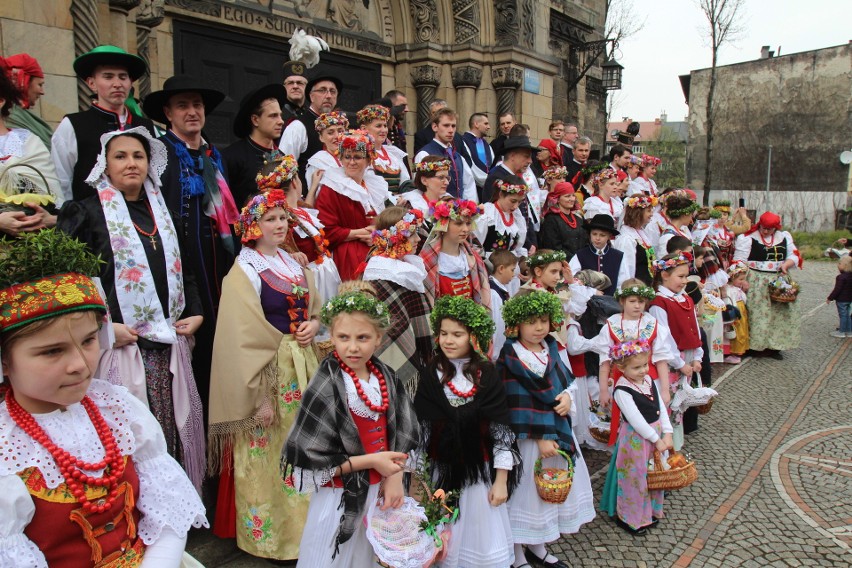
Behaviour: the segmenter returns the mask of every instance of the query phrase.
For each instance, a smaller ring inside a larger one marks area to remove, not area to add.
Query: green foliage
[[[791,232],[794,242],[805,260],[829,260],[824,255],[825,250],[835,244],[838,239],[843,238],[852,239],[852,232],[845,230],[837,230],[833,231],[811,232]]]
[[[72,272],[90,276],[98,276],[100,272],[100,265],[105,262],[89,251],[86,245],[55,229],[45,229],[37,232],[24,233],[18,238],[0,240],[0,288],[5,288],[12,285],[38,279],[47,276]]]
[[[662,162],[654,179],[659,189],[670,187],[686,187],[686,141],[680,140],[673,128],[663,125],[655,139],[643,143],[646,153],[660,158]]]
[[[556,295],[545,291],[535,291],[524,295],[517,295],[509,300],[503,305],[502,312],[506,327],[515,328],[521,323],[537,316],[549,316],[552,327],[557,327],[562,324],[564,317],[561,301]]]
[[[377,322],[382,329],[387,328],[390,324],[390,314],[387,306],[373,296],[360,291],[351,291],[330,299],[321,309],[321,320],[324,325],[330,326],[335,316],[341,313],[363,313]]]
[[[430,315],[430,321],[434,336],[438,336],[440,332],[440,324],[443,319],[448,318],[459,322],[468,328],[477,341],[481,350],[487,352],[495,331],[495,325],[488,310],[467,297],[446,295],[438,298]]]

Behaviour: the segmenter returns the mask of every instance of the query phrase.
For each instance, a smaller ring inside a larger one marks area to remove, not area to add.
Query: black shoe
[[[783,360],[784,358],[780,350],[771,350],[767,349],[765,352],[766,356],[776,360]]]
[[[652,516],[652,520],[651,523],[650,523],[644,527],[642,528],[651,528],[655,526],[659,523],[659,519],[655,517]]]
[[[621,528],[630,534],[634,536],[642,536],[646,535],[647,531],[645,527],[643,527],[636,529],[633,528],[619,518],[616,518],[616,524]]]
[[[525,551],[525,555],[528,561],[538,568],[569,568],[569,566],[563,562],[559,560],[553,563],[548,563],[542,558],[537,557],[528,547]],[[546,558],[547,554],[546,553],[545,558]]]

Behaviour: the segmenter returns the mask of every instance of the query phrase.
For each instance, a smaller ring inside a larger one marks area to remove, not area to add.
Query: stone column
[[[70,11],[72,18],[72,25],[74,44],[75,58],[91,50],[97,46],[99,41],[98,0],[72,0]],[[87,110],[91,104],[91,91],[84,80],[77,78],[78,106],[80,111]]]
[[[143,99],[151,92],[150,59],[149,41],[152,29],[161,24],[164,18],[164,0],[145,0],[140,6],[136,18],[136,32],[137,54],[147,62],[149,67],[149,73],[146,74],[139,78],[139,87],[138,98]]]
[[[492,83],[495,89],[498,103],[498,116],[505,113],[516,113],[515,104],[516,92],[522,83],[523,71],[510,65],[492,68]],[[515,116],[516,120],[519,118]]]
[[[456,110],[459,116],[458,123],[458,129],[464,132],[468,120],[471,114],[476,111],[475,106],[475,101],[476,89],[481,85],[482,71],[480,68],[468,65],[455,67],[452,72],[452,79],[453,85],[457,90],[457,106]]]
[[[127,28],[127,18],[129,11],[135,8],[140,4],[140,0],[109,0],[110,14],[110,43],[129,51],[128,47]]]
[[[431,119],[429,108],[430,104],[434,100],[437,87],[440,85],[441,75],[441,68],[433,65],[425,64],[413,68],[412,75],[412,84],[415,88],[417,93],[417,107],[418,129],[430,123]]]

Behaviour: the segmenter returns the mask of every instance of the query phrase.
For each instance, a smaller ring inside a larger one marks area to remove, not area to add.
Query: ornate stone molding
[[[109,0],[110,9],[118,11],[122,11],[126,13],[140,5],[141,0]]]
[[[72,27],[74,43],[75,57],[79,56],[91,50],[99,44],[98,0],[72,0],[70,10],[72,17]],[[91,92],[84,80],[77,78],[78,108],[85,111],[91,104]]]
[[[496,91],[498,102],[498,114],[510,112],[515,113],[515,96],[517,89],[521,86],[523,77],[523,70],[509,65],[492,68],[492,83]]]
[[[410,0],[410,9],[416,37],[418,42],[437,42],[439,37],[439,27],[436,0]]]
[[[415,87],[417,94],[417,109],[418,125],[421,127],[428,123],[431,119],[429,107],[435,96],[436,90],[441,81],[441,68],[433,65],[425,64],[413,68],[411,76],[413,86]]]
[[[495,27],[496,45],[501,46],[520,46],[533,49],[535,41],[535,0],[496,0],[494,4],[495,10]]]
[[[532,49],[535,45],[535,0],[520,0],[520,42],[521,46]]]
[[[165,0],[144,0],[141,4],[136,16],[136,25],[137,53],[141,57],[150,65],[149,42],[152,29],[160,25],[165,17]],[[150,72],[139,78],[139,97],[144,99],[151,91],[151,87]]]
[[[482,69],[468,65],[453,68],[452,73],[452,80],[454,88],[477,88],[481,85],[482,73]]]
[[[455,39],[455,44],[469,43],[480,44],[480,31],[481,27],[480,23],[479,0],[453,0],[452,4],[454,21]]]

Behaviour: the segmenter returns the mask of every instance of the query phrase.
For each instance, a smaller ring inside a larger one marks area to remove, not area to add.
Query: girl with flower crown
[[[367,131],[374,139],[375,156],[372,162],[372,169],[387,181],[389,191],[393,194],[399,193],[402,186],[409,184],[411,178],[407,162],[407,154],[402,150],[391,144],[385,144],[388,137],[388,126],[390,119],[390,109],[381,105],[367,105],[356,114],[359,127]]]
[[[253,197],[242,210],[236,229],[244,245],[236,262],[223,283],[219,324],[216,330],[211,378],[210,423],[211,468],[221,475],[215,532],[220,536],[236,537],[238,547],[253,555],[278,560],[292,560],[299,557],[299,543],[307,512],[309,499],[296,491],[291,478],[281,480],[278,470],[278,449],[282,446],[299,409],[302,394],[318,364],[312,343],[319,328],[319,303],[313,272],[302,268],[281,246],[287,237],[290,216],[285,195],[281,189],[270,189]],[[267,187],[270,181],[263,177],[258,185]]]
[[[375,154],[373,138],[365,130],[348,131],[338,139],[338,156],[343,168],[325,171],[316,203],[319,218],[325,227],[330,249],[342,280],[352,280],[358,267],[366,259],[372,240],[375,217],[384,210],[386,203],[395,201],[389,192],[387,182],[368,167]]]
[[[667,254],[667,245],[669,240],[676,236],[684,237],[693,243],[693,236],[689,227],[693,222],[694,215],[701,208],[687,193],[679,192],[667,197],[664,203],[664,209],[661,222],[658,241],[656,245],[656,255],[659,259]]]
[[[570,183],[562,181],[554,185],[548,197],[539,235],[539,246],[543,248],[563,251],[569,260],[576,252],[588,244],[590,235],[583,228],[582,206],[578,200],[578,193]]]
[[[635,194],[624,200],[625,207],[623,222],[620,233],[613,241],[612,247],[624,253],[623,260],[624,269],[631,278],[637,278],[649,286],[653,278],[652,269],[653,263],[656,259],[655,251],[644,229],[650,221],[657,203],[656,197],[651,197],[641,194]]]
[[[616,195],[619,183],[616,171],[611,168],[602,168],[590,179],[594,192],[592,196],[585,200],[583,207],[585,220],[589,220],[600,214],[610,215],[618,226],[623,214],[623,204],[620,198]]]
[[[312,208],[315,204],[317,195],[322,182],[323,175],[327,170],[343,168],[338,156],[339,149],[338,140],[349,128],[349,122],[345,113],[337,111],[320,114],[315,121],[315,128],[323,148],[308,159],[305,169],[305,178],[307,186],[307,192],[304,198],[305,203]],[[300,198],[302,198],[301,192],[300,188]]]
[[[524,470],[518,486],[508,502],[515,549],[514,568],[524,566],[530,556],[536,557],[537,564],[556,568],[568,566],[547,552],[545,544],[557,540],[561,534],[577,533],[582,525],[592,521],[595,516],[591,485],[587,467],[571,430],[571,413],[573,409],[573,377],[560,356],[557,341],[550,333],[560,330],[564,318],[562,304],[555,295],[544,291],[524,290],[503,305],[507,339],[497,360],[497,373],[502,379],[506,392],[512,429],[517,437]],[[570,469],[573,463],[573,483],[567,499],[563,504],[546,503],[538,496],[534,480],[534,465],[540,457],[543,466]]]
[[[298,568],[359,568],[375,564],[373,550],[367,538],[364,517],[371,503],[381,498],[383,509],[400,507],[405,496],[402,476],[408,453],[418,445],[420,428],[411,401],[397,375],[374,355],[390,322],[388,307],[369,293],[352,289],[330,300],[322,307],[322,323],[330,328],[335,351],[321,363],[304,393],[298,415],[282,451],[282,472],[286,479],[293,479],[295,488],[301,492],[313,493],[300,547]]]
[[[487,270],[481,257],[470,244],[468,238],[481,212],[481,207],[472,201],[458,200],[438,202],[430,211],[433,221],[432,231],[420,253],[427,273],[425,284],[427,300],[431,306],[438,297],[446,295],[469,297],[486,308],[490,308],[491,296]]]
[[[5,269],[0,276],[0,349],[4,376],[0,391],[0,566],[45,568],[49,566],[130,566],[148,568],[177,568],[182,561],[189,528],[207,526],[201,499],[184,471],[168,453],[159,423],[144,404],[123,387],[92,378],[100,355],[100,338],[107,308],[92,277],[99,272],[99,259],[79,242],[51,229],[0,244]]]
[[[415,189],[401,194],[399,198],[406,201],[411,208],[419,210],[423,214],[424,220],[420,233],[422,238],[420,245],[421,249],[432,229],[433,223],[430,212],[439,201],[448,201],[454,199],[447,191],[451,178],[449,171],[451,164],[450,160],[443,156],[427,155],[415,164],[415,173],[413,183]]]
[[[483,205],[483,211],[472,233],[481,244],[485,257],[493,250],[499,249],[512,251],[519,257],[526,256],[527,252],[523,245],[525,241],[528,228],[523,215],[519,209],[520,204],[525,198],[528,188],[523,179],[514,175],[509,175],[505,179],[496,181],[492,201]]]
[[[429,471],[434,487],[459,493],[460,518],[453,526],[447,556],[440,564],[445,567],[504,568],[514,561],[513,539],[506,503],[520,477],[520,457],[511,426],[503,384],[486,354],[494,329],[494,324],[485,308],[470,299],[458,296],[442,296],[437,300],[430,319],[438,348],[419,383],[414,405],[421,425],[421,441],[418,452],[428,457]]]
[[[400,207],[388,207],[377,217],[372,246],[363,274],[363,280],[371,282],[376,289],[378,299],[387,304],[390,313],[391,323],[375,355],[393,369],[411,395],[415,392],[419,375],[432,355],[433,343],[428,321],[431,305],[425,294],[425,283],[428,278],[422,258],[413,254],[419,238],[418,230],[424,219],[419,210],[406,210]]]
[[[644,195],[648,197],[657,197],[657,185],[653,179],[661,163],[661,159],[650,155],[642,154],[638,164],[639,168],[639,174],[631,181],[627,191],[627,196]]]

